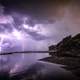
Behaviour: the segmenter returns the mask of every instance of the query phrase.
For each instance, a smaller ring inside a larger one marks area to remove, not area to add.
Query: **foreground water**
[[[66,65],[61,65],[53,63],[46,62],[40,61],[38,60],[49,56],[48,54],[40,53],[42,54],[38,53],[34,53],[30,54],[15,54],[7,56],[1,56],[3,57],[0,61],[0,72],[2,73],[3,72],[7,72],[12,76],[14,74],[22,74],[22,72],[24,72],[31,68],[33,68],[31,70],[35,72],[36,68],[39,73],[40,68],[42,70],[40,71],[42,75],[43,74],[46,73],[44,72],[49,73],[50,72],[50,75],[53,75],[55,76],[55,73],[57,75],[64,74],[68,76],[71,75],[72,76],[74,75],[70,72],[62,68],[63,67]],[[53,71],[53,74],[51,74],[51,72],[49,71]],[[5,60],[3,59],[6,58]],[[34,65],[34,69],[33,67]],[[32,74],[31,72],[30,74]]]
[[[18,54],[4,55],[0,55],[0,71],[4,70],[5,71],[9,70],[10,68],[11,72],[15,72],[17,70],[24,68],[24,66],[30,67],[29,66],[34,63],[38,60],[49,56],[47,52],[47,54],[43,53],[37,53],[25,54],[21,53],[23,54]]]

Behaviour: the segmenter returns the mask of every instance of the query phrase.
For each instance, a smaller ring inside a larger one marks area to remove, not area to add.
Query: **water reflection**
[[[48,53],[43,54],[45,53],[32,53],[28,54],[20,53],[21,54],[17,53],[17,54],[5,55],[0,55],[0,71],[5,70],[5,71],[10,70],[11,73],[13,73],[24,70],[26,67],[26,69],[30,67],[29,66],[33,64],[40,59],[44,58],[49,56]]]

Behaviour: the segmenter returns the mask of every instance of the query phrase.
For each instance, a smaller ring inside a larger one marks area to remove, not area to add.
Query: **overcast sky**
[[[29,32],[27,29],[27,33],[33,36],[32,39],[36,41],[35,42],[39,41],[39,39],[43,42],[39,42],[41,43],[48,42],[44,45],[48,44],[47,45],[58,43],[62,38],[71,34],[74,35],[80,32],[80,8],[79,4],[80,2],[77,0],[54,0],[51,2],[52,1],[48,1],[42,0],[44,1],[30,0],[32,1],[24,0],[2,0],[1,5],[2,3],[5,12],[4,13],[8,15],[10,15],[14,12],[16,12],[18,16],[19,17],[18,13],[19,14],[20,14],[28,16],[30,19],[29,24],[34,24],[30,26],[35,27],[35,26],[33,25],[38,24],[40,30],[41,30],[40,34],[41,33],[40,37],[38,37],[39,35],[35,32]],[[42,39],[43,37],[43,41]]]
[[[4,9],[4,13],[8,15],[12,15],[13,14],[14,16],[13,12],[16,12],[17,13],[17,17],[19,17],[18,13],[19,14],[20,14],[28,16],[30,18],[29,25],[32,24],[34,25],[31,25],[31,27],[35,27],[36,23],[38,25],[38,29],[36,29],[40,32],[37,33],[36,31],[34,32],[35,31],[29,32],[31,31],[27,30],[27,34],[31,35],[32,37],[29,41],[33,43],[33,42],[37,44],[37,46],[39,42],[39,46],[40,44],[42,48],[41,49],[44,47],[44,50],[45,48],[46,50],[49,45],[58,43],[63,38],[71,34],[74,35],[80,32],[80,10],[79,1],[73,0],[63,0],[65,1],[61,0],[62,1],[58,0],[53,0],[53,2],[49,1],[39,1],[35,0],[31,1],[23,0],[2,0],[1,4],[2,4]],[[45,46],[48,45],[46,48],[43,46]],[[46,43],[43,45],[41,44]],[[40,31],[38,30],[39,28],[40,30]],[[37,34],[40,33],[40,35]],[[27,40],[28,42],[28,39]]]

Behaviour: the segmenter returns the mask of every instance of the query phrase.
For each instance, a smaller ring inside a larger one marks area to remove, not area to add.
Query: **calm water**
[[[46,58],[44,57],[49,57],[49,54],[47,53],[33,53],[29,54],[16,54],[8,55],[4,55],[0,56],[0,70],[3,70],[1,69],[5,70],[12,69],[16,69],[12,72],[15,72],[17,70],[18,72],[19,69],[23,69],[25,65],[27,67],[28,67],[32,64],[34,63],[39,59]]]
[[[47,57],[49,57],[49,54],[47,53],[37,53],[36,56],[37,59],[41,59]]]

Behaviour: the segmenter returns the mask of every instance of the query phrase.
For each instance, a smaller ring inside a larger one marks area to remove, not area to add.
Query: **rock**
[[[67,56],[65,57],[70,56],[75,57],[80,56],[80,34],[75,35],[77,36],[72,37],[71,35],[65,38],[56,45],[53,45],[49,46],[49,50],[54,50],[55,52],[56,53],[51,53],[53,52],[49,53],[49,54],[53,56],[53,55],[60,56]]]
[[[66,69],[70,71],[74,74],[80,78],[80,33],[74,36],[70,36],[72,35],[66,37],[56,45],[53,45],[49,46],[49,51],[54,51],[56,52],[52,52],[48,53],[52,56],[51,57],[43,59],[41,60],[48,61],[54,63],[66,65],[66,67],[63,67]]]

